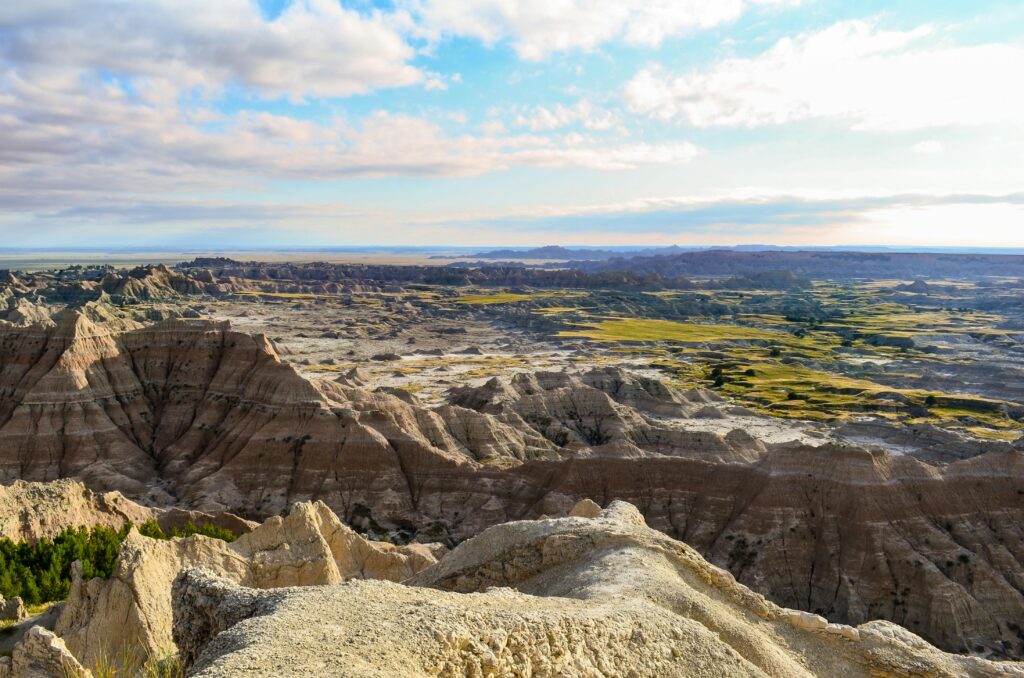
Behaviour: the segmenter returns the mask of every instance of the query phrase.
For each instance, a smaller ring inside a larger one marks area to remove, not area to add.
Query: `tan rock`
[[[88,527],[103,526],[119,529],[127,522],[141,523],[155,516],[157,512],[128,500],[118,492],[94,493],[81,483],[66,478],[45,483],[16,480],[12,484],[0,487],[0,535],[16,542],[51,538],[68,527]]]
[[[854,626],[879,617],[895,620],[946,649],[1024,655],[1024,642],[1010,626],[1024,617],[1024,596],[1016,582],[1024,581],[1024,509],[1018,492],[1024,475],[1024,450],[1001,449],[943,466],[847,445],[768,445],[745,434],[676,429],[658,420],[658,413],[696,413],[712,399],[703,392],[680,392],[609,370],[583,375],[537,373],[453,392],[452,403],[434,411],[391,395],[306,379],[280,360],[268,339],[232,331],[226,323],[172,320],[145,327],[103,316],[102,303],[57,313],[54,326],[0,327],[0,480],[73,477],[98,490],[118,490],[144,503],[181,505],[213,513],[227,510],[248,516],[278,515],[296,501],[322,500],[348,522],[368,515],[385,528],[429,524],[458,541],[493,524],[543,515],[563,515],[583,496],[605,505],[615,498],[632,501],[655,528],[689,543],[748,585],[782,604]]]
[[[28,615],[21,597],[16,596],[6,600],[0,599],[0,620],[18,622],[26,619]]]
[[[11,656],[0,659],[0,678],[92,678],[92,673],[82,665],[68,650],[63,640],[50,631],[35,625],[25,635],[22,641],[15,646]]]
[[[570,517],[593,518],[597,517],[601,510],[600,506],[588,498],[584,498],[575,504],[568,514]]]
[[[336,586],[258,591],[192,568],[181,573],[174,582],[174,637],[191,675],[202,678],[333,676],[485,676],[500,678],[526,675],[577,678],[600,676],[674,676],[703,677],[773,675],[780,678],[910,676],[1024,676],[1024,666],[943,653],[913,634],[887,622],[872,622],[851,633],[810,614],[779,608],[704,560],[696,551],[645,526],[634,507],[615,501],[591,520],[565,519],[514,522],[492,528],[459,546],[437,564],[402,584],[379,581],[352,581]]]
[[[34,542],[42,538],[52,538],[65,529],[82,527],[91,528],[99,526],[120,529],[127,523],[142,524],[154,518],[165,532],[183,528],[190,522],[197,525],[212,524],[229,530],[237,535],[250,531],[259,524],[226,512],[212,514],[196,511],[156,508],[142,506],[126,498],[118,492],[94,493],[83,484],[69,479],[60,479],[47,482],[30,482],[18,480],[9,485],[0,485],[0,535],[16,542],[27,541]]]
[[[404,547],[368,542],[346,526],[321,502],[296,504],[287,516],[270,518],[261,526],[230,543],[197,535],[183,539],[159,540],[143,537],[133,528],[123,544],[111,579],[82,580],[80,569],[74,569],[72,588],[55,628],[77,657],[90,664],[102,657],[129,655],[142,662],[150,656],[162,657],[174,651],[171,635],[171,583],[181,569],[198,566],[239,583],[259,589],[338,583],[351,578],[380,578],[399,581],[437,562],[432,549],[420,544]]]

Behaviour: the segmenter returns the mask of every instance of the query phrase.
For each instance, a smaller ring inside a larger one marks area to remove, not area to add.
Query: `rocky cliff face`
[[[362,581],[329,587],[256,591],[193,569],[179,575],[174,584],[174,637],[191,675],[207,678],[267,675],[404,676],[559,676],[910,676],[1022,676],[1024,666],[944,654],[910,632],[884,621],[853,627],[831,624],[816,615],[781,608],[735,582],[731,575],[707,563],[696,551],[646,527],[637,509],[617,501],[594,517],[510,523],[487,530],[404,584]]]
[[[372,578],[400,581],[431,565],[444,550],[419,544],[401,547],[367,541],[347,527],[323,504],[299,503],[284,518],[275,517],[231,543],[198,535],[165,541],[146,538],[133,529],[123,544],[111,579],[82,580],[80,571],[74,571],[73,587],[54,627],[76,658],[91,666],[103,659],[133,657],[140,662],[151,656],[162,657],[175,652],[171,636],[171,583],[180,570],[197,566],[243,585],[262,589],[296,586],[336,584],[350,578]]]
[[[0,657],[0,678],[93,678],[93,673],[83,666],[68,650],[64,642],[50,631],[39,626],[35,626],[27,631],[23,640],[16,645],[10,657]]]
[[[663,417],[707,414],[707,394],[681,392],[613,370],[578,376],[534,374],[454,392],[449,404],[433,411],[410,399],[327,381],[310,383],[281,361],[267,338],[233,332],[226,324],[201,321],[169,321],[146,327],[102,321],[79,309],[59,315],[54,327],[0,328],[0,476],[7,481],[76,477],[97,490],[118,490],[132,498],[211,511],[234,510],[255,518],[282,513],[296,501],[322,500],[346,522],[368,516],[387,528],[424,528],[459,540],[511,519],[563,514],[581,497],[604,504],[617,497],[635,503],[652,526],[688,543],[775,601],[855,624],[879,617],[896,621],[947,649],[989,651],[1015,657],[1024,652],[1019,623],[1024,617],[1024,453],[1004,449],[943,466],[848,446],[766,445],[740,430],[726,435],[673,428]]]
[[[938,469],[911,458],[850,448],[793,446],[775,449],[751,465],[724,466],[690,459],[647,459],[640,465],[621,460],[579,459],[555,467],[549,463],[526,468],[546,489],[547,512],[553,513],[554,497],[589,496],[602,503],[616,497],[637,503],[653,526],[694,546],[713,562],[731,570],[739,580],[781,604],[823,614],[830,619],[855,624],[878,618],[896,621],[945,648],[964,651],[986,648],[1016,656],[1022,649],[1017,620],[1024,618],[1024,600],[1020,594],[1024,511],[1023,456],[1018,452],[990,453]]]

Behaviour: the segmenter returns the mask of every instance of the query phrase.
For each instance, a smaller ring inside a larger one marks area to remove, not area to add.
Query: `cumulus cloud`
[[[131,92],[98,80],[30,81],[10,72],[0,77],[0,199],[8,210],[58,209],[62,206],[96,204],[117,195],[148,196],[187,192],[235,189],[270,179],[331,180],[350,177],[407,176],[469,176],[515,167],[556,167],[579,166],[597,169],[624,169],[646,164],[687,162],[700,151],[693,145],[675,142],[662,145],[609,144],[589,137],[561,138],[531,134],[513,134],[494,126],[482,134],[450,134],[440,122],[423,117],[378,111],[359,119],[337,118],[317,122],[257,111],[226,113],[207,108],[179,108],[172,93],[158,88]],[[463,121],[463,116],[450,113],[445,120]]]
[[[753,127],[820,118],[836,120],[858,129],[901,131],[947,125],[977,125],[1024,121],[1024,91],[1011,85],[1024,69],[1024,50],[1019,46],[995,44],[958,47],[925,45],[930,30],[927,26],[908,31],[882,31],[874,21],[845,21],[821,31],[779,40],[773,47],[755,57],[725,59],[706,67],[676,75],[658,64],[642,68],[625,87],[625,101],[633,112],[697,127],[736,126]]]
[[[379,111],[354,119],[340,115],[310,120],[300,114],[245,110],[246,97],[324,98],[350,95],[385,87],[419,84],[437,91],[461,81],[461,74],[443,75],[409,65],[415,55],[405,38],[410,29],[392,14],[351,10],[335,0],[294,0],[272,19],[264,16],[255,0],[99,0],[86,4],[39,0],[32,3],[0,3],[0,199],[9,210],[59,209],[73,205],[84,208],[133,195],[144,201],[177,193],[251,188],[264,179],[331,180],[348,177],[409,176],[464,176],[524,166],[624,169],[646,164],[687,162],[700,151],[689,143],[611,144],[590,137],[560,138],[532,133],[559,125],[531,125],[515,134],[493,124],[476,134],[446,131],[467,122],[461,110],[415,115]],[[587,130],[600,130],[610,124],[609,114],[583,101],[567,110]],[[230,88],[242,93],[225,106],[221,95]]]
[[[83,71],[111,72],[126,77],[147,77],[173,81],[179,87],[214,88],[233,83],[268,96],[347,96],[380,88],[409,85],[420,81],[424,75],[410,63],[415,51],[381,13],[362,14],[333,0],[297,0],[287,5],[279,16],[269,21],[254,0],[99,0],[87,3],[42,2],[0,4],[0,56],[10,64],[36,77],[69,78]]]
[[[520,57],[529,60],[538,60],[553,52],[577,49],[589,50],[615,39],[634,45],[656,46],[667,38],[696,30],[710,28],[736,19],[742,14],[745,3],[741,0],[559,0],[520,0],[514,3],[503,0],[406,0],[402,5],[415,19],[416,30],[422,35],[437,38],[446,34],[477,38],[488,45],[508,40]],[[752,4],[795,4],[790,0],[760,0]]]

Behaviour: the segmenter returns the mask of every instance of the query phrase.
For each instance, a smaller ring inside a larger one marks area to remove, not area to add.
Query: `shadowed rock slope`
[[[174,637],[190,675],[205,678],[256,676],[565,676],[844,676],[1023,676],[1024,667],[943,653],[910,632],[887,622],[873,622],[856,628],[831,624],[816,616],[779,607],[735,582],[731,575],[707,563],[696,551],[645,526],[638,510],[618,501],[594,517],[511,523],[492,528],[454,550],[437,564],[402,584],[362,581],[327,587],[257,591],[189,569],[174,582]]]
[[[783,604],[854,624],[878,618],[894,620],[944,648],[1019,657],[1024,649],[1024,453],[1007,449],[940,466],[850,446],[765,445],[740,430],[726,435],[673,428],[664,418],[692,416],[708,406],[706,394],[682,393],[613,369],[578,376],[534,374],[454,392],[448,405],[430,410],[414,400],[327,381],[309,382],[280,360],[268,339],[231,331],[225,322],[169,321],[145,327],[103,320],[96,310],[71,309],[56,316],[54,326],[0,327],[0,476],[5,482],[73,477],[100,491],[119,490],[132,499],[215,512],[229,509],[254,518],[280,514],[296,501],[322,500],[346,522],[368,516],[385,528],[426,529],[434,536],[456,541],[508,520],[563,514],[582,496],[605,504],[616,497],[636,504],[653,527],[690,544],[752,588]]]

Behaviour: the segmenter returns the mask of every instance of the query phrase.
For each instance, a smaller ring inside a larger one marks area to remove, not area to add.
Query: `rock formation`
[[[16,542],[28,541],[35,542],[42,538],[52,538],[67,528],[93,527],[102,526],[118,530],[128,523],[141,524],[153,519],[168,534],[185,528],[187,524],[218,526],[238,535],[251,531],[258,523],[246,520],[228,512],[208,513],[173,508],[169,509],[142,506],[126,498],[118,492],[94,493],[79,482],[67,478],[46,482],[34,482],[18,480],[9,485],[0,485],[0,536]]]
[[[149,301],[185,295],[202,293],[207,288],[206,284],[193,277],[171,270],[162,264],[139,266],[127,271],[111,271],[99,281],[99,288],[113,300],[120,303],[129,302]]]
[[[0,621],[6,621],[19,622],[25,619],[28,615],[21,597],[15,596],[9,599],[0,598]]]
[[[26,633],[24,639],[14,647],[11,657],[0,657],[0,678],[92,678],[92,672],[85,668],[68,650],[64,642],[52,632],[36,625]]]
[[[185,664],[196,678],[242,677],[272,674],[279,676],[566,676],[879,676],[883,675],[976,676],[1024,676],[1024,664],[1004,664],[942,653],[915,635],[888,622],[873,622],[856,628],[831,624],[816,616],[779,607],[735,582],[731,575],[705,562],[696,551],[645,526],[638,510],[618,501],[592,519],[574,518],[510,523],[492,528],[461,545],[436,565],[402,584],[357,580],[336,586],[257,591],[191,568],[174,580],[174,638]]]
[[[82,580],[80,569],[74,571],[71,592],[54,629],[66,642],[75,656],[90,665],[102,658],[132,656],[140,662],[151,656],[164,656],[175,651],[171,639],[171,583],[179,571],[196,565],[246,586],[262,588],[335,584],[350,578],[374,578],[400,581],[433,564],[443,549],[419,544],[401,547],[367,541],[347,527],[323,503],[299,503],[284,518],[275,517],[231,543],[198,535],[182,539],[160,540],[143,537],[134,528],[123,543],[111,579]]]
[[[780,603],[851,624],[879,618],[897,621],[945,649],[1020,657],[1024,652],[1020,623],[1024,612],[1024,453],[1007,446],[943,466],[850,445],[767,445],[742,431],[722,434],[676,428],[665,417],[698,414],[709,404],[707,393],[683,393],[616,369],[581,375],[533,374],[453,392],[450,403],[431,410],[415,400],[328,381],[308,381],[280,359],[268,338],[231,331],[226,323],[175,320],[147,326],[102,317],[102,304],[60,312],[54,327],[0,328],[0,477],[7,481],[73,477],[100,491],[117,490],[135,500],[210,512],[235,511],[253,519],[282,513],[296,501],[322,500],[346,522],[370,518],[385,529],[426,530],[458,541],[507,520],[564,514],[580,498],[628,500],[637,505],[653,527],[687,542],[746,584]]]
[[[9,323],[16,326],[25,327],[35,324],[49,326],[53,324],[49,312],[45,306],[35,304],[27,298],[22,297],[15,299],[11,299],[6,310],[0,310],[0,321]]]
[[[46,483],[17,480],[10,485],[0,486],[0,535],[16,542],[50,538],[67,528],[104,526],[119,529],[127,522],[142,523],[156,516],[160,511],[141,506],[127,499],[118,492],[94,493],[81,483],[67,478]]]

